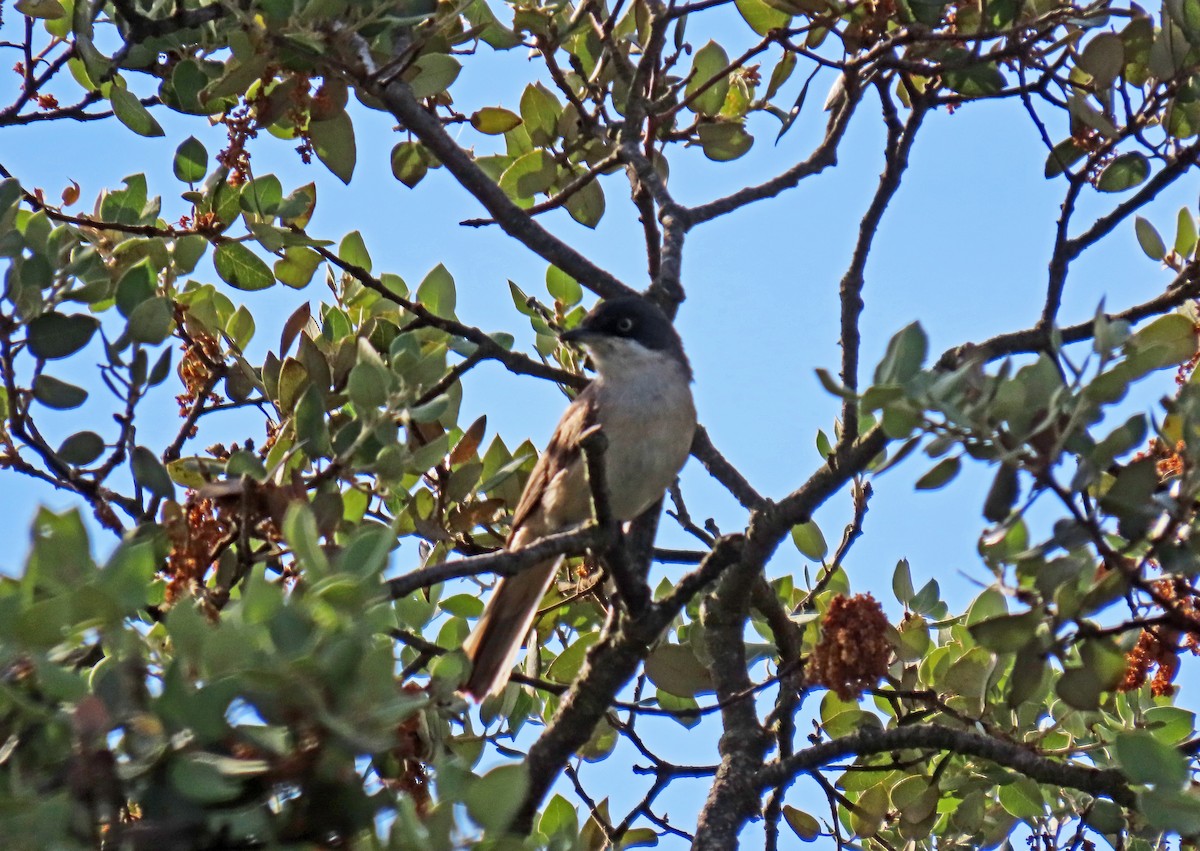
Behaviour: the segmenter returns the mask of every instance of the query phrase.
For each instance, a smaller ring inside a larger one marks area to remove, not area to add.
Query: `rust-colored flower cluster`
[[[430,745],[422,714],[416,711],[396,728],[397,744],[390,754],[396,761],[395,773],[388,772],[383,775],[383,782],[390,788],[402,792],[411,798],[419,815],[423,817],[431,810],[432,801],[426,764],[430,757]],[[401,691],[411,694],[424,692],[425,688],[410,682],[400,686]]]
[[[221,402],[221,397],[210,391],[215,367],[222,362],[222,356],[218,342],[214,337],[201,333],[191,333],[182,345],[183,355],[178,368],[178,374],[185,387],[185,392],[176,396],[180,416],[186,418],[189,414],[192,407],[203,393],[206,401],[215,404]],[[194,426],[190,437],[195,435]]]
[[[165,592],[165,603],[170,604],[182,596],[194,594],[198,586],[203,584],[205,575],[213,564],[221,548],[228,542],[234,523],[226,510],[213,500],[200,497],[196,492],[190,492],[181,510],[164,510],[164,524],[171,547],[165,571],[168,580]]]
[[[1157,668],[1151,684],[1151,692],[1156,696],[1171,696],[1175,689],[1173,682],[1179,670],[1179,655],[1185,650],[1200,656],[1200,595],[1182,579],[1162,579],[1153,583],[1153,587],[1163,599],[1171,602],[1175,612],[1197,624],[1193,630],[1182,630],[1174,626],[1162,624],[1143,629],[1135,646],[1127,656],[1128,667],[1124,679],[1117,689],[1123,691],[1137,690],[1145,683],[1151,670]]]
[[[866,689],[872,687],[886,674],[891,650],[886,634],[889,623],[879,603],[868,593],[847,598],[841,594],[834,597],[822,622],[821,637],[808,662],[806,676],[810,683],[821,685],[835,692],[844,701],[854,700]]]
[[[250,156],[246,146],[249,140],[257,136],[257,122],[251,106],[242,104],[225,113],[221,120],[226,127],[229,142],[226,148],[217,154],[216,159],[229,170],[228,184],[235,187],[242,185],[250,178]]]

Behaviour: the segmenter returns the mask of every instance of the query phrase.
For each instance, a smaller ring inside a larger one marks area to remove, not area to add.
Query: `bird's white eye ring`
[[[629,317],[624,317],[617,321],[617,330],[622,333],[627,333],[633,329],[634,323],[633,319]]]

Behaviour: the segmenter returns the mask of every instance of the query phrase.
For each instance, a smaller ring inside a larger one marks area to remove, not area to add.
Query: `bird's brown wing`
[[[500,580],[482,615],[464,644],[464,649],[472,663],[472,671],[462,690],[477,699],[496,693],[506,684],[522,643],[532,627],[539,605],[563,559],[555,558],[527,567],[519,573]],[[547,497],[555,487],[563,485],[573,467],[580,463],[579,436],[593,423],[590,388],[584,390],[565,412],[549,444],[536,463],[514,514],[507,547],[514,548],[531,544],[544,535],[557,531],[560,524],[578,522],[586,518],[548,517]],[[552,499],[555,504],[562,508],[564,500]]]
[[[578,445],[579,437],[594,424],[593,385],[589,385],[576,398],[564,413],[546,449],[539,458],[526,484],[512,518],[508,543],[511,544],[519,530],[528,525],[537,529],[539,536],[558,530],[550,528],[536,528],[544,525],[543,502],[547,489],[556,475],[577,461],[581,451]]]

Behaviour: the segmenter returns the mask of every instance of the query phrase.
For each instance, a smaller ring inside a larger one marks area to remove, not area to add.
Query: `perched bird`
[[[567,408],[530,477],[515,512],[506,546],[517,549],[591,518],[592,500],[579,439],[597,425],[607,441],[603,459],[612,516],[619,522],[634,519],[659,499],[687,460],[697,420],[690,388],[692,376],[680,339],[669,319],[651,301],[632,295],[601,301],[575,328],[561,335],[563,340],[581,346],[588,355],[597,375]],[[501,580],[464,646],[473,668],[462,690],[478,700],[500,691],[506,684],[523,641],[531,629],[540,603],[563,560],[560,556],[532,566]]]

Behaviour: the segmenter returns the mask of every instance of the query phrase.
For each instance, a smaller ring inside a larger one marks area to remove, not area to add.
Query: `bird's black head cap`
[[[669,319],[654,303],[639,295],[626,295],[601,301],[588,313],[576,328],[563,335],[563,340],[585,342],[589,337],[604,336],[629,339],[649,349],[676,353],[682,356],[683,350],[679,336]]]

